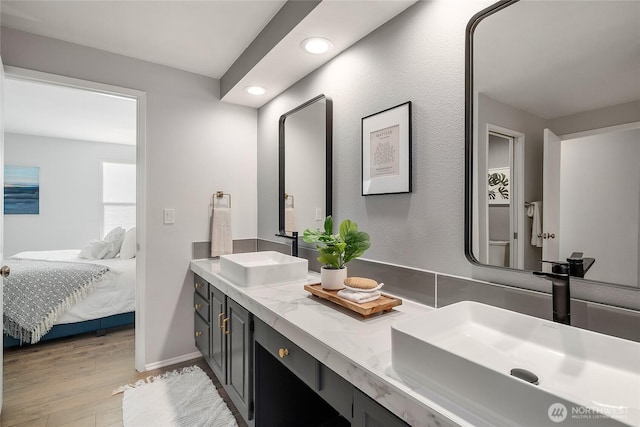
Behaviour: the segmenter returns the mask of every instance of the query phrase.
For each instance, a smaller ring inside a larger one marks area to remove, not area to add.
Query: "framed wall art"
[[[4,169],[4,214],[39,214],[39,167],[27,167],[6,165]]]
[[[362,148],[362,195],[373,195],[399,193],[410,193],[412,189],[411,174],[411,101],[399,105],[363,118],[361,130]]]
[[[510,174],[510,167],[504,167],[500,168],[488,168],[488,199],[490,205],[508,205],[510,202],[510,184],[509,180]]]

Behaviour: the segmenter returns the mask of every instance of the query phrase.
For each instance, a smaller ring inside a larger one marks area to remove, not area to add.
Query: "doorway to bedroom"
[[[61,261],[107,266],[108,270],[95,283],[85,297],[57,316],[53,328],[41,339],[103,330],[111,327],[134,324],[140,283],[137,264],[142,263],[136,240],[141,240],[141,212],[145,209],[137,203],[144,198],[137,189],[144,188],[139,178],[144,176],[140,168],[144,127],[139,121],[145,94],[141,92],[19,69],[7,69],[5,84],[5,145],[4,149],[5,183],[5,207],[3,240],[5,258],[13,257],[32,260]],[[23,196],[7,190],[29,187],[27,204]]]

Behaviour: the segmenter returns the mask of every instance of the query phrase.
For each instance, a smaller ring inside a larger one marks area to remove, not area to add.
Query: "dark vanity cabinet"
[[[226,312],[225,304],[226,300],[226,295],[211,285],[209,293],[209,303],[211,307],[211,312],[213,327],[210,337],[211,342],[210,351],[210,355],[208,363],[218,378],[224,383],[226,382],[226,356],[225,335],[223,329],[223,325]]]
[[[279,425],[280,427],[317,426],[399,427],[408,425],[301,348],[292,341],[259,319],[220,290],[195,274],[194,306],[195,310],[195,344],[222,384],[240,413],[247,422],[254,420],[255,427]]]
[[[194,285],[195,289],[194,297],[202,306],[206,305],[208,312],[207,317],[200,313],[203,309],[196,304],[195,324],[196,346],[201,352],[203,356],[223,386],[236,407],[245,420],[253,420],[253,336],[252,315],[243,307],[200,277],[195,274]],[[200,300],[203,296],[206,288],[206,300]]]
[[[255,319],[255,373],[256,427],[273,425],[297,427],[301,425],[310,426],[407,427],[406,423],[359,390],[346,380],[259,319]]]
[[[319,393],[321,386],[321,364],[312,356],[259,319],[255,319],[255,371],[256,385],[255,390],[256,412],[255,427],[272,426],[288,427],[309,426],[351,426],[351,384],[340,378],[344,386],[341,390],[333,389],[335,393],[330,396],[334,401],[339,401],[342,411],[335,407],[329,399]]]
[[[353,416],[352,427],[407,427],[406,423],[358,389],[354,388],[353,403]]]
[[[195,344],[206,360],[210,357],[210,311],[208,295],[209,293],[209,283],[196,275],[194,283],[195,292],[194,293],[194,326]]]

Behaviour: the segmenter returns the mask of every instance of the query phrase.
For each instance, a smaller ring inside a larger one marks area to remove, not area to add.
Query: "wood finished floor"
[[[122,328],[110,331],[106,336],[96,337],[93,333],[20,348],[4,349],[4,374],[3,405],[0,420],[0,427],[101,427],[122,426],[122,394],[112,396],[112,391],[123,385],[168,371],[196,364],[207,373],[242,427],[246,425],[211,370],[202,358],[143,373],[136,372],[134,368],[134,328]]]

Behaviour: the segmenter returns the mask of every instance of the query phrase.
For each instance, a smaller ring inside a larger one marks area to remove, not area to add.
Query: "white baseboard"
[[[148,364],[145,365],[145,371],[148,371],[161,368],[175,364],[190,360],[195,359],[202,357],[201,352],[198,351],[191,353],[169,359],[164,360]]]

